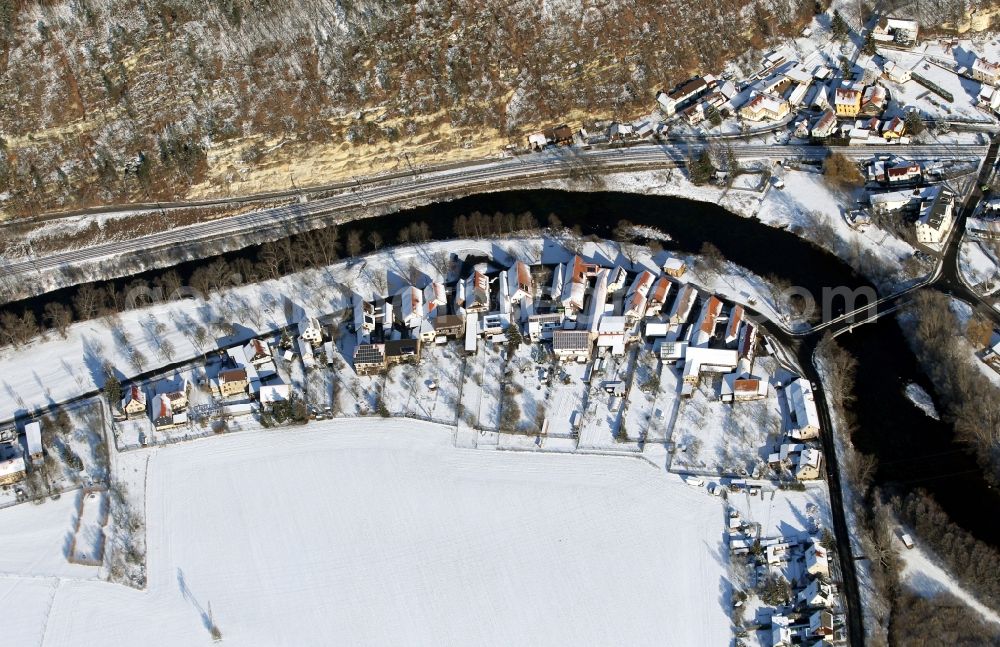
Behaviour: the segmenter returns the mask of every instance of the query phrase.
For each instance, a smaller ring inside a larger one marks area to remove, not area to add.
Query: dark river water
[[[814,246],[791,233],[766,226],[755,220],[738,217],[716,205],[676,198],[607,192],[578,193],[549,190],[533,190],[483,194],[408,210],[342,227],[364,232],[378,231],[389,245],[396,239],[398,231],[413,222],[425,221],[430,227],[434,238],[452,238],[454,218],[478,211],[485,214],[531,212],[543,226],[549,213],[555,213],[565,226],[579,225],[585,233],[608,237],[618,220],[626,219],[636,224],[653,226],[673,237],[665,248],[695,254],[705,242],[711,242],[730,260],[763,276],[774,274],[819,295],[825,287],[862,287],[869,283],[838,258]],[[902,391],[909,382],[917,382],[933,393],[893,319],[885,319],[838,338],[859,360],[856,409],[859,425],[854,441],[861,451],[874,454],[880,459],[876,482],[902,493],[918,487],[927,489],[957,523],[988,543],[1000,548],[1000,497],[981,476],[973,458],[954,442],[951,426],[928,417],[911,403]],[[39,311],[46,300],[57,299],[69,304],[73,288],[21,303]],[[186,263],[175,268],[185,277],[200,263]],[[225,256],[256,258],[255,247]],[[157,271],[140,276],[151,279]]]

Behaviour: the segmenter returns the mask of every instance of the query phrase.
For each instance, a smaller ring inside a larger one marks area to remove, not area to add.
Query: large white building
[[[792,415],[792,425],[788,435],[797,440],[804,440],[818,437],[821,429],[818,413],[811,385],[805,378],[799,378],[786,387],[786,396],[789,408]]]
[[[921,213],[915,225],[917,242],[927,244],[939,244],[949,235],[953,222],[953,195],[949,192],[942,189],[934,200],[924,202],[921,206]]]

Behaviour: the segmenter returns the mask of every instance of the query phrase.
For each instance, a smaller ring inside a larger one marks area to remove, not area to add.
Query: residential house
[[[898,140],[906,134],[906,127],[905,120],[901,117],[898,116],[887,122],[882,131],[882,136],[888,141]]]
[[[817,90],[812,99],[810,104],[810,108],[817,111],[830,109],[830,104],[829,100],[830,94],[830,86],[827,84],[821,84],[817,86]]]
[[[951,229],[953,222],[953,196],[948,190],[941,190],[933,200],[922,202],[920,214],[915,225],[917,242],[925,244],[937,244],[942,242],[947,236]]]
[[[790,106],[788,102],[781,98],[772,94],[758,94],[739,110],[742,118],[751,121],[756,121],[779,120],[786,116],[790,111]]]
[[[744,307],[737,303],[731,310],[726,329],[725,342],[728,346],[737,342],[739,338],[740,329],[743,322],[744,314]]]
[[[997,86],[1000,81],[1000,64],[988,60],[978,56],[971,67],[972,77],[976,80],[991,86]]]
[[[656,277],[653,273],[647,270],[644,270],[636,276],[631,285],[626,296],[623,313],[628,320],[632,323],[646,317],[647,301],[647,296],[650,292]]]
[[[669,323],[676,325],[685,323],[688,319],[697,297],[697,290],[690,284],[685,284],[679,291],[674,299],[668,319]]]
[[[791,417],[792,427],[789,431],[789,436],[797,440],[806,440],[818,437],[821,430],[818,412],[810,382],[804,378],[798,378],[789,384],[785,390],[786,398]]]
[[[273,362],[273,355],[269,344],[262,340],[258,339],[252,339],[243,348],[244,354],[247,362],[258,368],[269,363]]]
[[[795,469],[795,475],[798,480],[814,480],[821,477],[820,471],[822,459],[822,454],[818,449],[812,448],[807,448],[800,453],[798,459]]]
[[[755,357],[757,341],[757,326],[750,322],[746,322],[741,331],[737,346],[738,353],[740,360],[746,360],[752,364]]]
[[[163,431],[177,427],[186,424],[188,420],[186,412],[179,411],[175,413],[171,400],[164,394],[159,394],[153,397],[151,417],[154,428],[158,431]]]
[[[885,193],[873,194],[869,196],[869,201],[873,212],[879,214],[884,214],[902,210],[918,206],[926,193],[933,193],[918,190],[893,191]]]
[[[145,415],[146,411],[146,395],[142,388],[138,385],[131,385],[125,389],[124,396],[122,400],[121,407],[122,411],[127,419],[137,415]]]
[[[246,394],[249,384],[249,382],[246,368],[233,369],[225,370],[219,373],[219,389],[222,397],[228,397]]]
[[[667,301],[673,284],[666,275],[661,275],[656,281],[647,295],[646,312],[647,317],[658,315]]]
[[[464,291],[464,310],[467,312],[486,312],[489,308],[490,301],[489,294],[489,278],[483,273],[477,270],[466,280]]]
[[[526,298],[532,298],[534,291],[534,285],[528,265],[521,261],[517,261],[510,269],[507,274],[508,280],[508,288],[509,298],[512,302],[517,303]]]
[[[422,294],[422,301],[424,316],[428,319],[432,319],[440,313],[444,313],[447,302],[445,287],[441,282],[432,282],[425,287]]]
[[[771,647],[793,647],[793,633],[791,627],[791,620],[785,616],[780,614],[776,614],[771,616]]]
[[[272,410],[275,405],[282,402],[289,402],[291,395],[290,387],[288,384],[263,385],[258,395],[261,409],[267,411]]]
[[[323,340],[322,329],[317,318],[313,317],[305,317],[299,322],[298,326],[299,336],[314,346],[321,344]]]
[[[826,109],[811,130],[811,136],[818,139],[823,139],[831,136],[835,131],[838,125],[836,114],[831,109]]]
[[[416,362],[420,360],[421,342],[419,339],[402,339],[387,341],[384,344],[384,349],[386,365],[388,367],[401,363],[408,362]]]
[[[545,133],[540,131],[537,131],[529,134],[527,139],[529,148],[536,150],[540,150],[548,145],[549,141]]]
[[[355,347],[353,358],[353,365],[358,375],[370,375],[379,373],[385,370],[386,366],[385,349],[384,344],[360,344]]]
[[[708,299],[703,307],[698,323],[691,333],[690,345],[696,347],[707,347],[712,338],[714,337],[717,320],[722,311],[723,302],[714,295]]]
[[[171,403],[174,410],[186,409],[188,406],[188,398],[190,391],[190,384],[188,380],[184,379],[179,389],[165,392],[163,394]]]
[[[812,579],[810,583],[803,589],[799,591],[796,597],[798,605],[808,608],[822,608],[829,609],[833,607],[836,600],[836,596],[832,585],[828,583],[823,582],[818,579]]]
[[[34,464],[39,464],[43,461],[44,457],[41,435],[41,423],[36,420],[26,424],[24,429],[29,460]]]
[[[907,69],[892,61],[887,61],[884,66],[883,70],[886,76],[892,81],[901,84],[910,81],[912,78],[911,70]]]
[[[583,362],[589,361],[592,349],[592,341],[588,331],[562,330],[555,330],[552,335],[552,346],[554,355],[560,360]]]
[[[883,16],[878,21],[871,31],[872,38],[877,41],[884,42],[894,42],[899,44],[908,45],[913,44],[917,40],[919,33],[919,24],[917,21],[905,19]]]
[[[855,118],[859,113],[861,108],[862,94],[859,90],[847,88],[836,88],[835,93],[834,107],[838,117],[844,117]]]
[[[603,316],[600,321],[597,331],[597,335],[596,344],[598,348],[610,348],[613,355],[619,356],[624,355],[625,351],[627,321],[625,317],[621,316]]]
[[[805,553],[805,568],[808,573],[815,577],[821,576],[827,578],[830,576],[828,551],[817,539],[813,538],[809,540]]]
[[[673,364],[685,358],[688,345],[688,341],[673,340],[665,339],[659,345],[659,357],[664,363]]]
[[[689,396],[701,378],[701,374],[706,372],[723,374],[730,373],[738,366],[738,354],[736,350],[720,349],[712,349],[701,347],[693,347],[689,344],[685,353],[683,371],[683,382],[682,395]]]
[[[919,163],[904,164],[906,165],[894,166],[886,169],[886,176],[887,182],[891,185],[904,184],[918,182],[922,179],[922,169]]]
[[[586,262],[577,254],[566,267],[561,298],[562,307],[567,316],[574,318],[583,310],[585,296],[589,278],[594,277],[600,269],[598,265]]]
[[[722,402],[732,403],[759,400],[766,398],[768,393],[768,380],[766,376],[753,375],[747,371],[738,371],[723,376],[720,398]]]
[[[684,261],[678,258],[671,256],[664,261],[663,268],[664,272],[671,277],[678,278],[684,275],[686,271],[686,265]]]
[[[551,129],[551,133],[550,140],[557,145],[562,146],[572,145],[573,141],[573,130],[566,124],[559,124]]]
[[[881,86],[873,85],[867,87],[863,94],[858,114],[865,116],[880,116],[885,109],[887,101],[887,91]]]
[[[618,141],[623,141],[634,137],[634,125],[626,123],[613,122],[609,128],[608,133],[609,140],[613,142]]]
[[[421,291],[413,286],[408,286],[401,289],[398,294],[400,301],[400,312],[401,320],[404,326],[411,329],[419,328],[420,324],[424,317],[423,308],[423,295]]]
[[[708,91],[709,87],[708,83],[702,78],[693,78],[668,93],[662,91],[657,94],[656,99],[667,116],[672,116],[684,105]]]
[[[833,642],[834,638],[833,616],[829,611],[823,610],[818,610],[809,617],[809,636],[813,638],[818,638],[825,642]]]
[[[620,290],[624,287],[627,280],[627,271],[623,266],[619,265],[614,267],[609,275],[608,284],[608,293],[614,293]]]
[[[9,485],[15,483],[25,478],[26,466],[20,447],[15,439],[14,441],[0,442],[0,485]]]
[[[458,315],[451,315],[443,314],[434,318],[433,325],[436,335],[456,339],[464,335],[465,323],[464,318]]]
[[[553,332],[561,327],[563,320],[563,315],[560,313],[548,313],[544,314],[537,314],[529,316],[527,327],[529,337],[532,342],[536,343],[543,340],[551,340]]]

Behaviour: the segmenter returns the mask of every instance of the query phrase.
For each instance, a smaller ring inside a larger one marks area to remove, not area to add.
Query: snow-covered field
[[[477,451],[453,449],[451,429],[409,420],[316,422],[303,431],[233,434],[150,452],[147,494],[149,590],[142,592],[98,581],[62,580],[46,617],[53,584],[42,579],[2,580],[8,620],[23,644],[60,645],[133,644],[158,645],[211,644],[208,627],[214,622],[227,643],[245,645],[305,644],[480,645],[544,644],[725,645],[731,641],[721,508],[717,500],[640,461],[624,458]],[[15,555],[25,578],[60,551],[60,527],[31,524],[34,560]],[[0,512],[4,534],[24,533],[29,523],[7,524],[10,514],[44,515],[60,501]]]

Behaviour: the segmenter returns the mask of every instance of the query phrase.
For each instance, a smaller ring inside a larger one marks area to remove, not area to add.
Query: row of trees
[[[923,290],[915,295],[908,309],[914,320],[912,340],[918,360],[933,382],[960,439],[974,448],[987,478],[994,483],[1000,483],[1000,391],[981,371],[963,338],[960,322],[951,308],[949,297],[933,290]],[[974,316],[970,321],[970,336],[982,341],[985,332],[991,332],[991,326],[986,326]]]
[[[530,231],[538,228],[538,221],[530,211],[519,214],[498,212],[492,215],[482,213],[475,211],[467,216],[463,214],[453,220],[453,232],[457,237],[466,238],[481,238],[509,234],[520,231]]]

